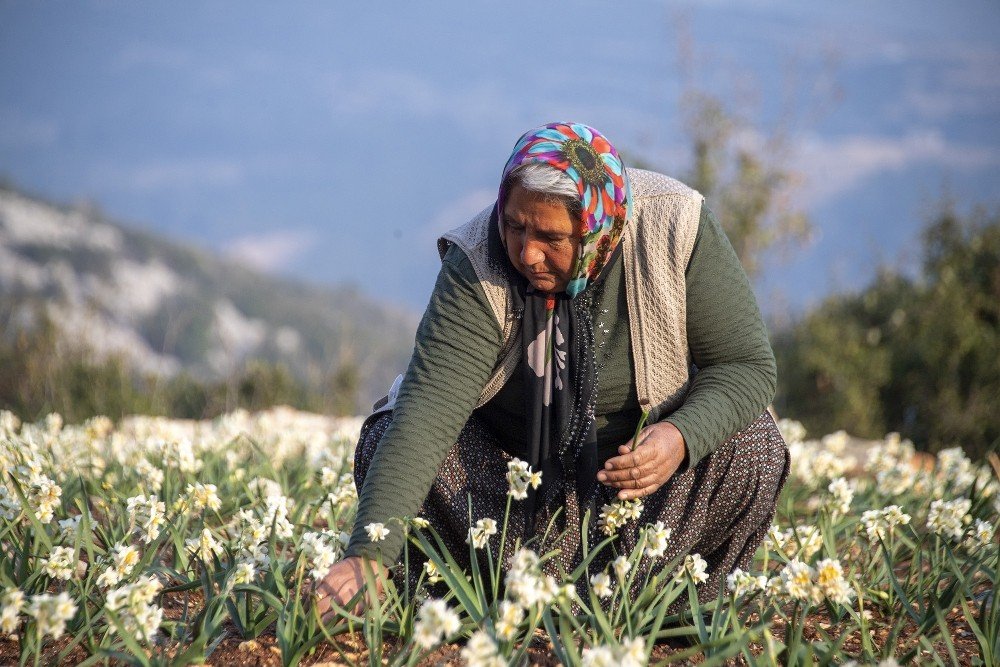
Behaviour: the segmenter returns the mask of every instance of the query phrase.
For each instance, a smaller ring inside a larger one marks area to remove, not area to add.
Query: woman
[[[552,123],[522,135],[504,169],[496,204],[439,241],[443,266],[419,328],[409,368],[384,405],[365,423],[355,457],[360,506],[347,554],[317,587],[321,611],[333,600],[344,605],[363,585],[362,567],[397,561],[404,539],[401,520],[421,515],[437,528],[454,557],[467,563],[470,506],[472,519],[504,517],[507,463],[515,455],[542,473],[540,486],[513,507],[508,542],[540,536],[551,518],[556,517],[560,564],[568,570],[581,560],[581,517],[616,499],[643,499],[643,514],[619,530],[619,551],[634,546],[640,527],[660,520],[673,532],[663,561],[645,564],[654,569],[680,553],[697,552],[708,562],[708,580],[698,588],[702,599],[713,598],[729,571],[747,566],[768,529],[787,470],[787,450],[766,409],[777,381],[774,360],[749,282],[729,242],[697,192],[665,176],[641,170],[625,170],[613,146],[596,130],[579,124]],[[632,450],[632,436],[645,411],[649,417]],[[591,544],[604,537],[593,520]],[[499,534],[490,537],[494,555],[500,552]]]

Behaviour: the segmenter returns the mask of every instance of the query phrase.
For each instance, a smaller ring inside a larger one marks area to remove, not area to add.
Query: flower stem
[[[631,451],[634,451],[638,443],[638,438],[641,431],[644,427],[647,421],[650,412],[644,410],[640,419],[637,425],[633,438],[631,442]]]

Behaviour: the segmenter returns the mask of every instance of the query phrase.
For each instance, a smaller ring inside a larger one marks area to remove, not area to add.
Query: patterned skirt
[[[701,603],[715,599],[728,574],[736,568],[748,569],[756,550],[765,537],[774,515],[776,502],[789,470],[789,452],[770,414],[765,412],[747,427],[733,435],[691,469],[675,475],[651,495],[644,497],[642,515],[619,529],[612,548],[604,548],[587,568],[590,574],[603,571],[615,556],[630,553],[638,542],[641,528],[660,520],[672,533],[665,555],[652,561],[644,556],[638,566],[654,573],[678,557],[697,552],[707,563],[708,580],[697,587]],[[457,562],[468,571],[470,564],[468,537],[471,522],[492,517],[500,527],[507,506],[508,486],[506,475],[511,457],[499,444],[492,431],[473,415],[446,456],[419,514],[432,524]],[[559,556],[546,563],[551,574],[573,571],[583,559],[581,526],[583,515],[575,484],[560,480],[557,493],[548,494],[549,502],[540,505],[530,530],[526,525],[520,501],[512,501],[504,550],[506,570],[518,540],[535,537],[534,549],[541,554],[557,547]],[[362,486],[375,451],[392,418],[391,411],[372,416],[363,426],[355,455],[355,479],[359,490]],[[412,547],[409,554],[411,587],[415,584],[425,559]],[[593,515],[588,524],[588,543],[593,547],[606,538]],[[618,490],[598,484],[596,508],[613,501]],[[489,539],[493,555],[500,553],[500,530]],[[588,577],[580,577],[579,586],[585,587]],[[634,577],[637,587],[644,577]]]

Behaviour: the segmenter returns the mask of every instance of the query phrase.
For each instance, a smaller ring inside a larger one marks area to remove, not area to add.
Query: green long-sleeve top
[[[433,482],[438,468],[471,415],[496,364],[503,336],[470,261],[456,245],[445,254],[430,301],[417,331],[414,350],[395,403],[392,422],[382,437],[359,494],[359,506],[347,554],[374,557],[379,550],[385,563],[394,562],[402,551],[403,535],[399,522],[389,519],[415,516]],[[747,277],[727,237],[704,205],[695,242],[686,271],[686,332],[691,360],[697,368],[681,407],[660,419],[674,424],[682,434],[687,449],[685,467],[693,467],[712,450],[759,415],[774,396],[777,368],[760,312]],[[598,387],[595,411],[599,459],[602,463],[631,437],[641,413],[637,400],[622,261],[609,266],[603,284],[597,286],[591,314],[594,322]],[[497,432],[505,449],[515,455],[525,448],[524,398],[521,391],[522,371],[519,367],[497,395],[475,413]],[[390,535],[378,544],[370,541],[364,527],[373,521],[387,525]]]

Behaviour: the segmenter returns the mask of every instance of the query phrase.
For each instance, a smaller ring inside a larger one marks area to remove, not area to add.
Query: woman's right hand
[[[349,557],[334,564],[323,579],[316,584],[315,591],[316,598],[315,603],[320,614],[324,621],[328,620],[327,616],[331,614],[331,607],[334,602],[343,609],[358,592],[365,588],[365,571],[375,578],[376,583],[380,582],[380,577],[375,574],[379,569],[377,562],[359,557]],[[349,611],[354,614],[359,615],[364,612],[365,606],[362,596]]]

